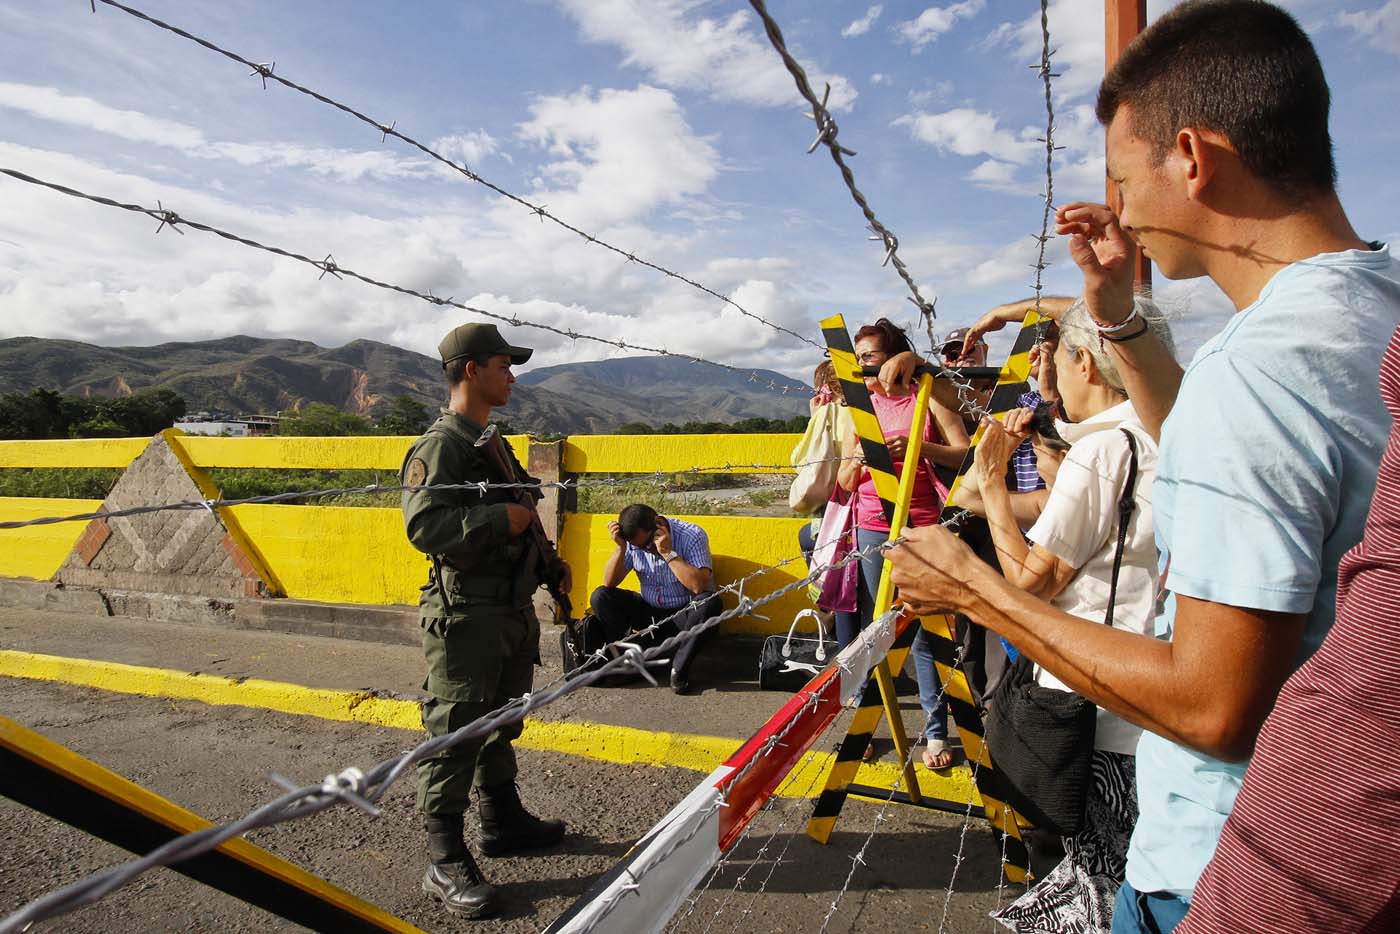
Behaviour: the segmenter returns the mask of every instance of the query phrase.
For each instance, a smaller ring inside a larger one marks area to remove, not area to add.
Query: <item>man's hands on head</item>
[[[608,522],[608,532],[614,543],[621,549],[625,549],[627,543],[624,538],[621,531],[620,523],[615,520]]]
[[[1117,216],[1107,205],[1084,202],[1076,202],[1056,209],[1056,233],[1069,236],[1069,252],[1084,276],[1084,297],[1089,315],[1102,325],[1115,325],[1126,319],[1131,312],[1137,251],[1136,243],[1120,228]]]
[[[665,517],[658,516],[656,522],[656,531],[653,540],[653,547],[657,554],[664,555],[673,551],[671,534],[668,522]]]

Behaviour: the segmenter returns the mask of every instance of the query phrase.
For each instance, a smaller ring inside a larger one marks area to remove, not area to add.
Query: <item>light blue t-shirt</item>
[[[1391,422],[1377,390],[1380,358],[1400,322],[1400,266],[1386,249],[1325,254],[1286,266],[1271,279],[1254,304],[1241,311],[1194,355],[1162,433],[1154,499],[1154,525],[1170,592],[1217,603],[1307,616],[1298,665],[1317,648],[1334,622],[1338,561],[1360,539]],[[1214,850],[1239,788],[1246,764],[1222,762],[1145,731],[1138,746],[1136,769],[1140,815],[1130,843],[1126,878],[1139,892],[1168,892],[1187,899]],[[1157,621],[1158,638],[1171,639],[1175,597]]]

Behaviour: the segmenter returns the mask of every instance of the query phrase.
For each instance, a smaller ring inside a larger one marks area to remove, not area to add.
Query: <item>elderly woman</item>
[[[909,518],[910,527],[937,523],[947,491],[935,475],[931,465],[958,468],[967,454],[969,440],[959,415],[941,404],[932,403],[926,424],[917,427],[922,437],[919,468],[914,487]],[[837,481],[841,488],[856,495],[855,546],[862,549],[887,540],[890,532],[874,483],[859,453],[857,435],[853,431],[846,436]],[[917,429],[912,424],[916,397],[907,383],[885,393],[872,393],[872,402],[897,473],[902,470],[909,437]],[[940,769],[950,765],[953,757],[948,749],[946,705],[940,699],[930,663],[928,672],[916,664],[925,724],[923,762],[927,768]],[[883,565],[883,556],[876,551],[860,559],[858,604],[854,611],[836,613],[837,643],[843,649],[872,618],[874,601]],[[887,319],[883,318],[856,331],[854,349],[861,366],[883,366],[890,358],[913,350],[905,332]],[[867,386],[874,390],[877,378],[866,379]]]
[[[1081,300],[1060,315],[1060,340],[1053,359],[1063,419],[1042,430],[1042,437],[1058,434],[1070,445],[1043,506],[1028,532],[1023,533],[1006,482],[1008,460],[1027,435],[1032,413],[1022,409],[1008,415],[1006,427],[991,420],[974,458],[980,494],[1006,581],[1068,613],[1101,623],[1106,622],[1119,537],[1119,500],[1130,492],[1135,506],[1126,523],[1111,626],[1151,635],[1156,603],[1157,557],[1152,530],[1151,492],[1158,450],[1128,401],[1121,378]],[[1136,816],[1134,752],[1141,729],[1100,707],[1097,718],[1090,788],[1082,831],[1065,840],[1066,858],[1022,897],[993,916],[1006,926],[1020,932],[1110,932],[1115,892],[1122,883],[1129,839]],[[1167,347],[1171,337],[1162,317],[1141,299],[1138,311]],[[938,569],[961,580],[967,556],[950,554]],[[1035,682],[1045,687],[1068,690],[1061,681],[1037,664]],[[1137,476],[1128,489],[1133,459]]]

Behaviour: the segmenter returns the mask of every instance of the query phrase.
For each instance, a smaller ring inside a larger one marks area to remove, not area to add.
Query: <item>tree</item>
[[[375,419],[376,425],[380,432],[391,435],[421,435],[433,421],[428,408],[408,395],[400,395],[378,407]]]
[[[291,416],[282,418],[277,432],[282,435],[305,436],[335,436],[366,435],[375,434],[371,421],[366,417],[342,412],[334,406],[323,403],[311,403]]]

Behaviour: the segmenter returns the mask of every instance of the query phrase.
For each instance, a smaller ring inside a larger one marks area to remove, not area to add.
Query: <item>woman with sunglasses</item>
[[[921,435],[920,463],[911,503],[909,526],[938,523],[948,489],[934,473],[933,464],[956,470],[966,455],[970,441],[960,416],[941,404],[931,403],[929,416],[922,427],[912,425],[915,396],[908,382],[885,395],[872,390],[871,399],[897,473],[902,470],[909,437],[916,429]],[[891,532],[872,478],[859,452],[858,439],[853,431],[845,438],[837,480],[840,487],[856,496],[855,547],[865,548],[887,540]],[[922,708],[926,719],[923,761],[927,768],[940,769],[950,766],[953,758],[947,747],[947,708],[939,698],[936,678],[916,663]],[[856,611],[836,613],[837,642],[843,649],[873,617],[874,600],[883,565],[883,556],[877,550],[860,560]],[[884,317],[856,331],[854,350],[861,366],[882,366],[890,357],[913,350],[905,331]],[[866,379],[867,388],[874,390],[877,378]]]

